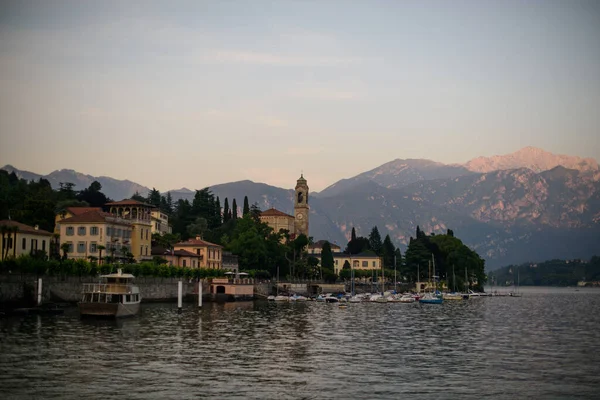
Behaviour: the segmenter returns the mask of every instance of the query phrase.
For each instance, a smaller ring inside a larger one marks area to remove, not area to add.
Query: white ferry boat
[[[124,274],[120,268],[117,273],[102,275],[103,283],[84,283],[82,289],[82,300],[78,304],[81,316],[103,316],[122,317],[136,315],[140,309],[141,295],[137,286],[130,283],[135,277],[131,274]]]

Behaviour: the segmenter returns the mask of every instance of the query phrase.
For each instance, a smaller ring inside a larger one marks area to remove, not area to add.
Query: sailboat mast
[[[453,263],[453,292],[456,293],[456,287],[455,272],[455,268]]]
[[[382,284],[382,296],[384,296],[385,291],[384,270],[383,262],[381,262],[382,276],[382,281],[381,286]]]

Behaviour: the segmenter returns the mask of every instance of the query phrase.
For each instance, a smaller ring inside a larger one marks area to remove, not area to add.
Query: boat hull
[[[81,316],[117,317],[122,317],[133,316],[139,313],[140,309],[140,303],[129,303],[125,304],[121,303],[83,303],[78,303],[79,311]]]
[[[443,303],[443,299],[431,299],[421,298],[420,300],[419,298],[419,303],[424,304],[441,304]]]

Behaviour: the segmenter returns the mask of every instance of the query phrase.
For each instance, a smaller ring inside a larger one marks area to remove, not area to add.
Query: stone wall
[[[7,304],[16,303],[26,305],[32,305],[36,302],[37,288],[37,277],[33,275],[5,275],[0,277],[0,303]],[[44,276],[42,280],[42,298],[43,302],[53,301],[58,302],[76,302],[80,300],[82,283],[88,283],[98,281],[93,279],[74,277],[58,277]],[[142,294],[142,302],[148,302],[176,301],[178,292],[178,278],[137,278],[136,283],[139,287]],[[182,287],[183,301],[197,301],[197,282],[184,280]],[[208,281],[203,281],[203,297],[210,297]]]

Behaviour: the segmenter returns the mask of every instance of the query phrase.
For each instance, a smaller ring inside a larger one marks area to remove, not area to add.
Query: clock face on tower
[[[303,219],[303,214],[301,213],[300,212],[297,216],[298,219],[301,220]]]

